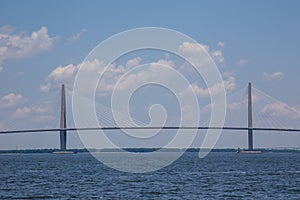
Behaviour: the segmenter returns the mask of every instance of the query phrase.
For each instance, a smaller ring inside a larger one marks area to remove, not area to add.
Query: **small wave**
[[[246,172],[244,171],[222,171],[218,172],[203,172],[203,174],[246,174]]]

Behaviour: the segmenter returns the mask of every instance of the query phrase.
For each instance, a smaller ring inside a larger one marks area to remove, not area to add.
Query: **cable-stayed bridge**
[[[60,150],[64,152],[67,148],[67,131],[89,131],[104,130],[108,131],[113,130],[178,130],[187,130],[219,130],[242,131],[248,132],[248,150],[252,152],[254,148],[253,135],[254,131],[271,131],[294,132],[300,132],[300,127],[296,126],[286,126],[284,121],[280,120],[272,120],[272,116],[280,115],[279,111],[283,111],[284,114],[293,115],[294,123],[298,124],[298,118],[300,115],[297,111],[283,103],[280,102],[275,99],[275,103],[269,104],[261,109],[261,112],[253,112],[253,104],[258,98],[255,94],[253,97],[253,89],[251,83],[249,83],[247,89],[246,95],[238,98],[241,100],[228,104],[229,109],[233,110],[237,108],[246,109],[236,118],[246,118],[247,124],[246,126],[225,124],[224,126],[210,126],[208,121],[199,123],[199,126],[178,126],[174,125],[158,126],[146,126],[146,124],[135,119],[136,126],[126,126],[127,124],[132,124],[125,121],[128,119],[123,118],[125,122],[122,122],[125,126],[117,126],[108,116],[108,108],[101,109],[101,120],[103,125],[96,127],[67,127],[67,119],[66,92],[65,85],[62,84],[60,106],[60,128],[37,128],[0,130],[0,134],[28,133],[45,132],[60,132]],[[255,90],[257,94],[263,95],[269,99],[273,98],[257,90]],[[259,123],[255,127],[253,123],[253,118],[257,118]],[[229,112],[229,116],[227,120],[231,120],[230,115],[233,114]],[[289,120],[289,124],[291,124],[292,120]],[[233,94],[233,98],[237,98]]]

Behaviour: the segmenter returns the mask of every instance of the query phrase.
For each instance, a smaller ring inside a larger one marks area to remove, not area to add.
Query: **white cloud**
[[[148,70],[142,70],[128,75],[127,78],[122,80],[116,89],[119,90],[125,90],[134,86],[139,82],[161,82],[161,80],[168,79],[172,80],[172,77],[170,77],[170,72],[168,68],[164,67],[165,66],[171,67],[174,68],[175,64],[170,60],[160,59],[160,60],[150,63]],[[118,79],[120,78],[122,74],[118,75],[120,76],[115,76],[115,80],[109,88],[113,88]]]
[[[30,108],[26,106],[22,108],[19,108],[15,111],[14,116],[15,117],[17,117],[18,118],[27,116],[30,112],[31,114],[31,108]]]
[[[244,59],[240,59],[237,63],[238,66],[246,65],[248,62],[248,60]]]
[[[67,87],[71,88],[73,85],[76,74],[81,66],[84,66],[84,71],[89,71],[93,73],[100,73],[99,71],[100,61],[96,59],[97,60],[91,61],[86,61],[81,63],[77,65],[71,64],[69,64],[65,66],[59,66],[52,71],[47,77],[46,79],[46,83],[42,85],[40,85],[40,90],[44,92],[49,92],[52,88],[56,88],[60,87],[61,84],[66,84]]]
[[[77,73],[80,67],[83,66],[85,71],[89,71],[89,73],[96,74],[101,74],[100,67],[101,63],[97,58],[93,61],[86,61],[76,65],[74,64],[70,64],[63,66],[59,66],[52,71],[46,78],[46,83],[40,86],[40,90],[44,92],[49,92],[52,88],[56,88],[60,87],[60,85],[64,83],[67,87],[72,88]],[[115,64],[111,64],[111,65],[107,67],[104,73],[104,79],[101,79],[101,83],[98,91],[100,95],[106,95],[113,90],[114,86],[118,80],[127,70],[140,64],[142,59],[138,56],[127,61],[125,66],[121,65],[116,66]]]
[[[201,60],[200,56],[201,57],[206,58],[207,56],[206,51],[216,63],[217,64],[223,64],[225,60],[223,56],[222,51],[220,50],[211,51],[209,47],[209,46],[203,44],[197,43],[183,42],[179,49],[180,52],[187,57],[191,58],[191,60]],[[195,58],[197,59],[192,59]]]
[[[13,107],[19,104],[19,103],[23,103],[28,100],[22,96],[23,95],[12,93],[9,94],[4,96],[3,96],[0,101],[0,107],[5,108]]]
[[[40,90],[44,92],[49,92],[51,87],[51,85],[49,81],[48,83],[47,83],[44,85],[40,85]]]
[[[128,60],[126,64],[126,68],[129,68],[134,67],[139,65],[142,59],[139,57],[135,57],[135,58]]]
[[[17,34],[12,34],[14,28],[10,26],[5,26],[0,28],[1,29],[0,34],[0,66],[5,60],[12,59],[17,59],[29,57],[33,56],[42,52],[50,50],[54,46],[54,42],[58,37],[50,37],[48,34],[48,28],[44,27],[37,31],[34,31],[29,35],[23,33]]]
[[[274,102],[276,103],[271,103],[264,106],[261,111],[263,114],[267,114],[276,117],[287,117],[300,118],[300,112],[294,109],[283,103],[279,102]]]
[[[236,88],[236,84],[235,79],[233,76],[229,76],[231,77],[228,77],[228,79],[224,81],[224,83],[226,91],[229,91],[227,92],[234,90]]]
[[[269,73],[264,73],[264,79],[267,80],[282,80],[284,78],[284,74],[281,72],[273,72],[275,73],[267,74]]]
[[[196,84],[194,83],[190,85],[190,89],[194,90],[195,93],[200,97],[209,97],[210,95],[209,90],[207,87],[206,89],[202,88]]]
[[[83,34],[87,31],[86,29],[82,29],[81,31],[71,36],[67,39],[65,44],[68,45],[69,45],[80,39]]]
[[[248,102],[248,98],[247,96],[243,96],[238,99],[238,100],[231,103],[228,103],[227,101],[227,106],[229,109],[236,110],[242,108],[247,108]],[[259,97],[256,94],[252,93],[252,102],[253,104],[258,102],[259,101]]]
[[[4,68],[0,66],[0,73],[3,69]]]
[[[51,91],[51,88],[57,88],[60,84],[64,83],[70,87],[73,85],[76,74],[78,71],[80,66],[83,65],[86,67],[84,69],[89,71],[100,75],[99,67],[101,62],[97,59],[89,63],[84,62],[77,65],[73,64],[69,64],[64,66],[59,66],[50,73],[47,78],[45,84],[40,85],[40,89],[45,92]],[[113,90],[116,83],[123,74],[130,69],[140,64],[142,60],[140,57],[135,57],[127,61],[125,65],[117,65],[113,64],[107,67],[100,85],[98,89],[99,94],[106,95]],[[206,52],[211,54],[212,58],[216,60],[219,63],[225,61],[220,50],[210,52],[209,47],[206,45],[185,42],[178,48],[185,55],[198,57],[199,54],[204,56],[207,58]],[[167,65],[174,68],[179,67],[170,60],[168,59],[162,59],[155,62],[151,63],[151,65]],[[137,78],[141,79],[150,78],[148,74],[140,73],[135,75],[136,77],[131,76],[130,78],[133,84]],[[121,87],[129,87],[129,81]],[[231,82],[233,77],[229,77]],[[207,52],[203,51],[204,48]]]
[[[161,67],[162,65],[175,68],[176,67],[174,62],[171,60],[159,59],[161,60],[156,61],[158,62],[153,62],[150,64],[152,68],[153,67]]]
[[[15,29],[13,26],[9,25],[5,25],[1,27],[0,28],[0,34],[8,34],[12,33]]]
[[[228,72],[223,72],[222,75],[224,78],[228,78],[234,75],[236,73],[233,71],[226,71]]]
[[[220,42],[219,40],[218,45],[220,48],[224,48],[225,46],[225,42],[221,41]]]
[[[246,108],[247,104],[247,100],[248,99],[244,98],[242,100],[230,103],[227,104],[227,108],[231,109],[232,110],[236,110],[242,108]]]
[[[1,122],[2,129],[11,130],[20,129],[43,128],[52,127],[50,128],[57,127],[58,117],[54,117],[58,115],[54,112],[54,105],[49,103],[43,103],[40,105],[27,105],[18,107],[14,109],[5,110],[1,113],[0,114],[2,118]]]
[[[227,80],[223,81],[223,83],[218,83],[214,85],[209,88],[202,88],[196,84],[195,83],[191,84],[188,89],[181,94],[183,95],[187,94],[188,91],[192,89],[199,97],[210,97],[210,95],[215,95],[221,92],[222,88],[223,88],[222,84],[224,84],[224,87],[227,93],[228,92],[233,90],[236,88],[236,84],[235,79],[233,76],[229,76]]]
[[[188,57],[194,56],[198,56],[203,54],[203,50],[206,50],[204,51],[209,52],[209,47],[206,45],[205,45],[198,43],[183,42],[181,46],[179,47],[179,51],[183,53],[184,53],[185,56],[190,56]]]
[[[27,118],[33,121],[40,121],[53,120],[53,116],[51,115],[53,111],[53,106],[48,102],[46,102],[41,105],[26,106],[19,108],[17,108],[13,115],[14,118]]]
[[[224,61],[225,60],[222,54],[222,51],[220,50],[215,50],[217,51],[213,51],[212,50],[211,55],[215,62],[217,62],[217,64],[222,64]]]
[[[115,85],[118,81],[122,75],[130,69],[136,66],[141,64],[142,59],[139,57],[135,57],[125,62],[126,64],[122,65],[118,65],[112,64],[106,68],[97,90],[99,95],[104,96],[108,95],[114,89]],[[58,67],[51,72],[48,76],[45,83],[39,87],[42,91],[47,92],[51,90],[51,88],[57,88],[63,83],[70,87],[74,86],[73,85],[75,76],[79,69],[80,65],[84,65],[86,69],[87,63],[82,63],[77,65],[73,64]],[[211,61],[207,57],[207,52],[210,53],[213,58],[219,63],[224,61],[221,50],[214,51],[210,51],[208,46],[196,43],[185,42],[179,47],[179,51],[188,57],[199,57],[199,54],[204,56],[206,62]],[[149,74],[149,72],[142,71],[127,77],[127,80],[121,83],[118,89],[124,89],[130,87],[138,81],[141,80],[153,80],[153,74]],[[165,59],[162,59],[152,63],[150,63],[154,71],[156,65],[166,65],[180,71],[181,73],[186,75],[188,70],[186,68],[182,69],[183,65],[178,66],[171,60],[169,58]],[[225,83],[227,90],[232,90],[232,88],[235,88],[235,81],[234,77],[230,75],[224,83]],[[101,63],[99,60],[95,60],[95,63],[91,63],[89,69],[92,72],[100,75],[99,67]],[[168,77],[168,73],[160,74],[158,72],[159,76],[155,78],[163,78],[164,75]],[[207,91],[201,92],[201,88],[194,88],[200,93],[206,93],[205,96],[207,96]],[[193,73],[188,75],[194,76]],[[217,90],[215,85],[215,90]]]
[[[58,67],[49,74],[48,77],[51,80],[55,82],[61,82],[70,78],[74,76],[74,75],[78,69],[78,66],[72,65],[74,64],[70,64],[66,66],[60,66]]]

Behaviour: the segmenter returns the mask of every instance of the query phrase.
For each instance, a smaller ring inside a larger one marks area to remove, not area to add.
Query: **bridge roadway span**
[[[6,130],[0,131],[0,134],[27,133],[44,132],[69,131],[86,131],[107,130],[120,130],[124,129],[139,130],[156,130],[160,129],[165,130],[177,130],[181,129],[190,130],[196,130],[194,129],[201,130],[206,130],[210,129],[221,130],[238,130],[269,131],[275,131],[296,132],[300,132],[300,129],[292,128],[261,128],[255,127],[251,128],[243,127],[210,127],[208,126],[190,127],[179,126],[175,127],[171,126],[155,127],[140,127],[136,126],[138,127],[96,127],[68,128],[55,128],[35,129],[14,130]]]

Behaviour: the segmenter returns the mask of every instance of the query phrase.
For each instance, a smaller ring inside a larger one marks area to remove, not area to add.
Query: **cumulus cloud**
[[[135,57],[131,59],[126,61],[124,65],[120,64],[121,65],[112,64],[105,68],[105,72],[99,71],[100,69],[101,61],[97,60],[91,61],[90,65],[89,70],[95,75],[103,73],[102,80],[101,78],[99,86],[97,89],[99,95],[104,96],[109,95],[112,91],[120,78],[123,75],[129,70],[141,64],[143,58],[139,57]],[[77,65],[75,64],[70,64],[62,66],[59,66],[50,73],[47,77],[45,83],[40,86],[40,89],[45,92],[49,91],[53,88],[57,88],[63,83],[72,87],[74,82],[75,77],[81,65],[85,65],[85,70],[88,70],[86,66],[87,65],[86,61]],[[196,43],[183,42],[179,49],[185,56],[198,58],[200,53],[206,60],[203,62],[207,61],[211,63],[207,56],[207,52],[219,63],[224,61],[221,50],[214,51],[210,51],[208,46]],[[130,87],[138,81],[139,79],[144,80],[153,80],[153,74],[145,71],[141,71],[131,76],[127,77],[127,80],[122,82],[118,88],[119,89],[124,89]],[[158,60],[154,62],[149,63],[153,70],[156,70],[155,66],[159,66],[166,65],[180,71],[183,74],[189,76],[194,76],[195,74],[188,74],[188,71],[184,64],[180,64],[176,63],[168,57],[168,58]],[[233,90],[235,87],[235,81],[234,77],[230,74],[224,82],[227,90]],[[196,89],[201,96],[207,96],[208,90],[203,89],[194,87],[195,91]],[[160,73],[157,78],[161,78],[165,75],[168,79],[168,73]],[[214,90],[217,90],[217,86],[215,86]]]
[[[57,89],[62,84],[66,84],[70,88],[72,87],[77,73],[81,66],[85,66],[81,69],[92,74],[100,75],[102,72],[104,77],[101,81],[100,87],[98,89],[99,95],[106,95],[113,90],[114,86],[120,77],[129,69],[139,65],[142,59],[139,57],[135,57],[130,59],[126,62],[125,66],[112,64],[106,67],[104,72],[100,70],[104,67],[100,67],[102,62],[97,59],[90,61],[85,61],[79,64],[70,64],[63,66],[59,66],[56,68],[48,75],[44,84],[40,85],[40,90],[44,92],[49,92],[53,88]]]
[[[238,99],[234,101],[229,103],[228,101],[227,104],[227,108],[231,109],[232,110],[236,110],[242,108],[246,108],[248,104],[248,96],[246,95],[244,96],[242,96],[238,98]],[[259,96],[252,92],[252,101],[253,105],[254,103],[258,103],[260,100]]]
[[[220,42],[219,40],[218,45],[220,48],[224,48],[225,46],[225,42],[221,41]]]
[[[51,87],[51,85],[49,81],[48,83],[47,83],[44,85],[40,85],[40,90],[44,92],[49,92]]]
[[[9,93],[11,94],[8,94],[2,97],[0,101],[0,107],[4,108],[8,108],[16,106],[21,103],[23,103],[28,100],[22,96],[23,95],[13,93]]]
[[[37,105],[27,106],[20,107],[15,110],[12,115],[15,118],[27,118],[31,121],[40,122],[45,121],[54,120],[53,113],[53,107],[50,102],[43,102],[41,105]]]
[[[202,50],[206,50],[204,51],[209,52],[209,47],[206,45],[205,45],[198,43],[183,42],[181,46],[179,47],[179,51],[183,53],[185,54],[183,55],[189,56],[189,57],[202,55],[205,52]]]
[[[29,57],[36,55],[42,52],[50,50],[54,45],[54,43],[57,37],[50,37],[48,34],[48,29],[45,27],[41,27],[41,30],[33,31],[30,35],[22,33],[17,34],[13,34],[14,27],[9,26],[5,26],[0,28],[0,65],[6,60],[13,59],[17,59]]]
[[[223,72],[222,75],[224,78],[233,77],[233,75],[236,73],[233,71],[225,71],[227,72]]]
[[[9,25],[5,25],[1,27],[0,28],[0,34],[8,34],[12,33],[15,29],[13,26]]]
[[[140,64],[140,63],[142,59],[139,57],[135,57],[135,58],[128,60],[126,64],[126,68],[129,68],[134,67]]]
[[[159,61],[153,62],[149,64],[149,68],[146,70],[142,70],[130,74],[124,79],[120,82],[116,89],[119,90],[125,90],[134,86],[139,82],[159,82],[162,80],[170,79],[171,81],[170,73],[169,69],[165,67],[174,67],[174,63],[170,60],[160,59]],[[110,88],[115,86],[114,85],[121,76],[116,76],[115,78],[117,79]],[[127,70],[130,69],[129,67]]]
[[[198,85],[192,84],[192,86],[194,90],[199,97],[209,97],[210,95],[214,95],[220,93],[222,88],[222,83],[218,83],[212,86],[213,87],[202,89],[204,88],[199,87]],[[223,81],[224,87],[227,93],[235,89],[236,88],[236,84],[235,79],[233,76],[229,76],[227,80]]]
[[[82,29],[81,31],[71,36],[67,39],[65,44],[68,45],[72,44],[76,41],[78,41],[81,37],[87,30],[86,29]]]
[[[247,104],[247,102],[248,102],[246,98],[243,98],[242,100],[230,103],[227,104],[227,108],[232,110],[236,110],[242,108],[246,108]]]
[[[264,79],[267,80],[281,80],[285,77],[284,76],[283,72],[274,72],[270,74],[268,73],[264,73]]]
[[[84,70],[86,71],[90,71],[92,73],[100,74],[99,67],[101,63],[98,59],[93,60],[95,61],[85,61],[81,63],[76,65],[72,64],[70,64],[63,66],[59,66],[56,68],[47,76],[45,84],[40,85],[40,90],[44,92],[49,92],[52,88],[56,88],[60,87],[61,84],[66,84],[68,88],[73,86],[73,85],[76,74],[81,66],[84,66]]]
[[[208,53],[217,65],[223,64],[225,60],[224,58],[221,50],[217,50],[211,51],[209,47],[209,46],[203,44],[197,43],[183,42],[181,46],[179,47],[179,51],[184,55],[192,60],[201,60],[201,56],[202,58],[206,58]],[[205,60],[203,59],[202,61],[204,62]]]
[[[193,83],[184,91],[183,91],[181,95],[185,95],[191,92],[190,90],[193,90],[198,97],[210,97],[210,95],[214,95],[219,94],[222,90],[223,86],[221,85],[224,84],[224,87],[227,93],[235,89],[236,87],[236,82],[234,77],[233,76],[229,76],[227,80],[223,81],[223,83],[218,83],[214,85],[209,88],[203,88],[198,85],[194,83]]]
[[[276,117],[287,117],[300,118],[300,112],[296,110],[281,102],[273,102],[275,103],[270,103],[264,106],[261,111],[263,114],[267,114]]]
[[[48,78],[54,82],[61,82],[65,80],[67,80],[74,76],[75,72],[78,70],[78,66],[72,65],[74,64],[70,64],[65,66],[60,66],[58,67],[54,70],[48,75]]]
[[[26,107],[19,108],[15,111],[14,116],[17,117],[23,117],[30,113],[31,111],[31,109],[29,107],[25,106]]]
[[[221,50],[215,50],[217,51],[213,51],[212,50],[211,55],[215,62],[220,63],[218,64],[222,64],[224,61],[225,60],[222,54]]]

